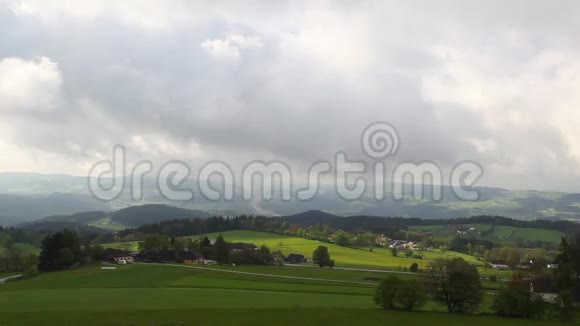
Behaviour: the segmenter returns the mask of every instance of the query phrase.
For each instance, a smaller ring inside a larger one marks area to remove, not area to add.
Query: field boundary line
[[[167,266],[204,270],[230,273],[248,275],[268,277],[278,278],[293,279],[301,280],[320,281],[342,283],[351,284],[376,285],[376,283],[343,280],[329,279],[296,276],[271,274],[251,272],[247,272],[230,270],[213,268],[195,266],[175,264],[151,263],[134,263],[137,265],[144,265]]]

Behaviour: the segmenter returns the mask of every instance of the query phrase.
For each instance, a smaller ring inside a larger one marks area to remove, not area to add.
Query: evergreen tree
[[[214,245],[213,249],[214,249],[215,260],[219,262],[220,263],[225,263],[229,262],[229,249],[227,244],[222,235],[220,234],[217,238]]]

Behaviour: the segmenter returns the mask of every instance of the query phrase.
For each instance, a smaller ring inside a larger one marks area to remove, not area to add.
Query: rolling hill
[[[24,228],[40,230],[55,231],[61,230],[66,227],[72,228],[87,227],[95,227],[104,229],[115,230],[139,226],[145,224],[156,223],[168,220],[194,218],[206,218],[210,216],[207,212],[179,208],[165,205],[156,204],[135,206],[112,212],[106,212],[102,211],[79,213],[68,215],[58,215],[50,216],[30,222],[18,225]]]
[[[44,195],[28,195],[0,194],[0,224],[5,226],[23,223],[45,217],[51,215],[66,215],[80,212],[95,211],[110,211],[112,207],[109,203],[102,202],[87,195],[75,194],[52,193]]]
[[[196,179],[186,180],[181,186],[193,190],[196,195],[191,201],[175,202],[168,201],[159,193],[156,180],[145,178],[143,191],[144,199],[140,201],[131,200],[129,188],[109,204],[92,199],[87,188],[87,179],[83,177],[26,173],[0,173],[0,195],[5,196],[24,196],[28,198],[40,198],[53,196],[72,198],[76,195],[76,205],[61,201],[58,206],[56,200],[46,203],[37,203],[29,200],[24,204],[18,206],[19,201],[13,197],[7,202],[12,204],[9,209],[0,205],[0,224],[15,224],[50,215],[63,214],[71,214],[75,212],[119,209],[146,204],[162,204],[176,206],[183,209],[191,209],[206,212],[213,215],[226,215],[255,214],[277,216],[288,216],[312,210],[319,210],[340,216],[384,216],[419,217],[429,219],[454,218],[482,215],[504,216],[524,220],[544,219],[580,221],[580,194],[529,190],[509,190],[500,188],[480,187],[473,188],[480,193],[479,201],[461,201],[455,197],[450,187],[442,186],[443,199],[439,201],[419,200],[412,198],[409,185],[403,185],[403,200],[394,200],[388,190],[385,199],[378,201],[371,196],[363,197],[357,200],[345,201],[340,198],[332,186],[322,185],[318,195],[311,200],[305,201],[296,200],[284,201],[277,198],[275,194],[273,199],[248,201],[242,199],[240,187],[234,188],[235,194],[233,200],[212,201],[200,196]],[[425,192],[429,193],[430,189],[426,187]]]

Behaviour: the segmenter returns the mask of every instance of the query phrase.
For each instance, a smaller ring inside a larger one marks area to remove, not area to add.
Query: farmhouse
[[[530,293],[533,295],[539,295],[544,302],[553,303],[559,303],[560,298],[558,292],[558,290],[553,279],[551,278],[537,277],[532,280],[530,284]]]
[[[529,269],[533,267],[534,265],[534,260],[532,259],[528,260],[530,261],[526,261],[519,264],[518,268],[521,269]]]
[[[204,258],[202,257],[204,256],[197,252],[193,251],[181,251],[177,253],[177,262],[180,262],[186,264],[200,264],[200,261]]]
[[[178,263],[182,263],[193,264],[199,263],[199,260],[203,259],[203,256],[199,253],[195,251],[187,251],[183,250],[179,251],[173,250],[160,250],[150,249],[141,251],[136,257],[137,261],[146,262]]]
[[[105,250],[105,260],[119,264],[133,263],[134,261],[134,257],[129,254],[129,253],[122,250],[112,248],[108,248],[106,249]]]
[[[404,250],[408,249],[415,250],[419,250],[419,249],[415,243],[411,241],[399,240],[391,240],[391,241],[388,247],[391,248],[395,248],[399,250]]]
[[[257,250],[258,248],[257,246],[251,243],[236,242],[234,243],[228,243],[228,246],[231,251],[237,252],[246,250],[249,251]]]
[[[505,270],[509,269],[509,266],[507,261],[503,260],[493,260],[489,262],[491,263],[489,264],[493,267],[492,268],[500,270]]]
[[[300,254],[290,254],[285,258],[285,262],[287,262],[292,264],[296,264],[308,262],[304,255]]]

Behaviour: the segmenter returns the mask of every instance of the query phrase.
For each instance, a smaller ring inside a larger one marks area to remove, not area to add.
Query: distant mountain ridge
[[[350,201],[342,200],[336,193],[333,187],[322,186],[316,197],[307,201],[294,200],[286,201],[282,200],[275,194],[271,200],[243,200],[235,188],[236,193],[233,200],[211,201],[200,195],[194,179],[186,180],[181,186],[194,191],[194,199],[189,201],[175,202],[169,201],[160,194],[156,183],[151,179],[144,180],[143,201],[133,201],[128,189],[109,204],[92,198],[87,188],[87,178],[67,175],[50,175],[30,173],[0,173],[0,196],[21,196],[25,198],[55,196],[65,196],[73,201],[55,206],[47,202],[41,203],[30,200],[19,206],[14,204],[20,201],[15,199],[11,205],[4,205],[0,197],[0,225],[16,224],[51,215],[69,214],[90,211],[109,211],[146,204],[163,204],[218,215],[230,216],[244,214],[255,214],[262,215],[266,212],[273,216],[287,216],[313,210],[319,210],[339,216],[381,216],[420,217],[426,219],[458,218],[479,215],[502,216],[524,220],[546,219],[580,221],[580,194],[529,190],[520,191],[489,187],[474,187],[480,194],[480,199],[476,201],[461,201],[456,198],[451,188],[447,186],[442,187],[443,199],[439,201],[419,200],[413,198],[410,185],[404,185],[401,200],[394,200],[391,191],[387,189],[384,200],[377,200],[371,196]],[[424,194],[428,196],[433,189],[425,185]]]
[[[71,214],[79,212],[96,211],[108,211],[112,210],[112,204],[95,199],[91,196],[78,194],[65,194],[55,193],[46,195],[28,195],[0,194],[0,225],[9,225],[21,223],[41,218],[50,215],[60,215]]]
[[[211,217],[209,213],[197,210],[192,210],[158,204],[135,206],[112,212],[107,212],[101,211],[77,213],[69,215],[57,215],[45,217],[37,220],[17,225],[19,227],[48,231],[66,227],[75,228],[92,226],[99,227],[99,223],[103,220],[116,225],[127,227],[136,227],[146,224],[157,223],[169,220],[199,218],[206,218]],[[103,224],[104,228],[106,228],[106,224]]]

